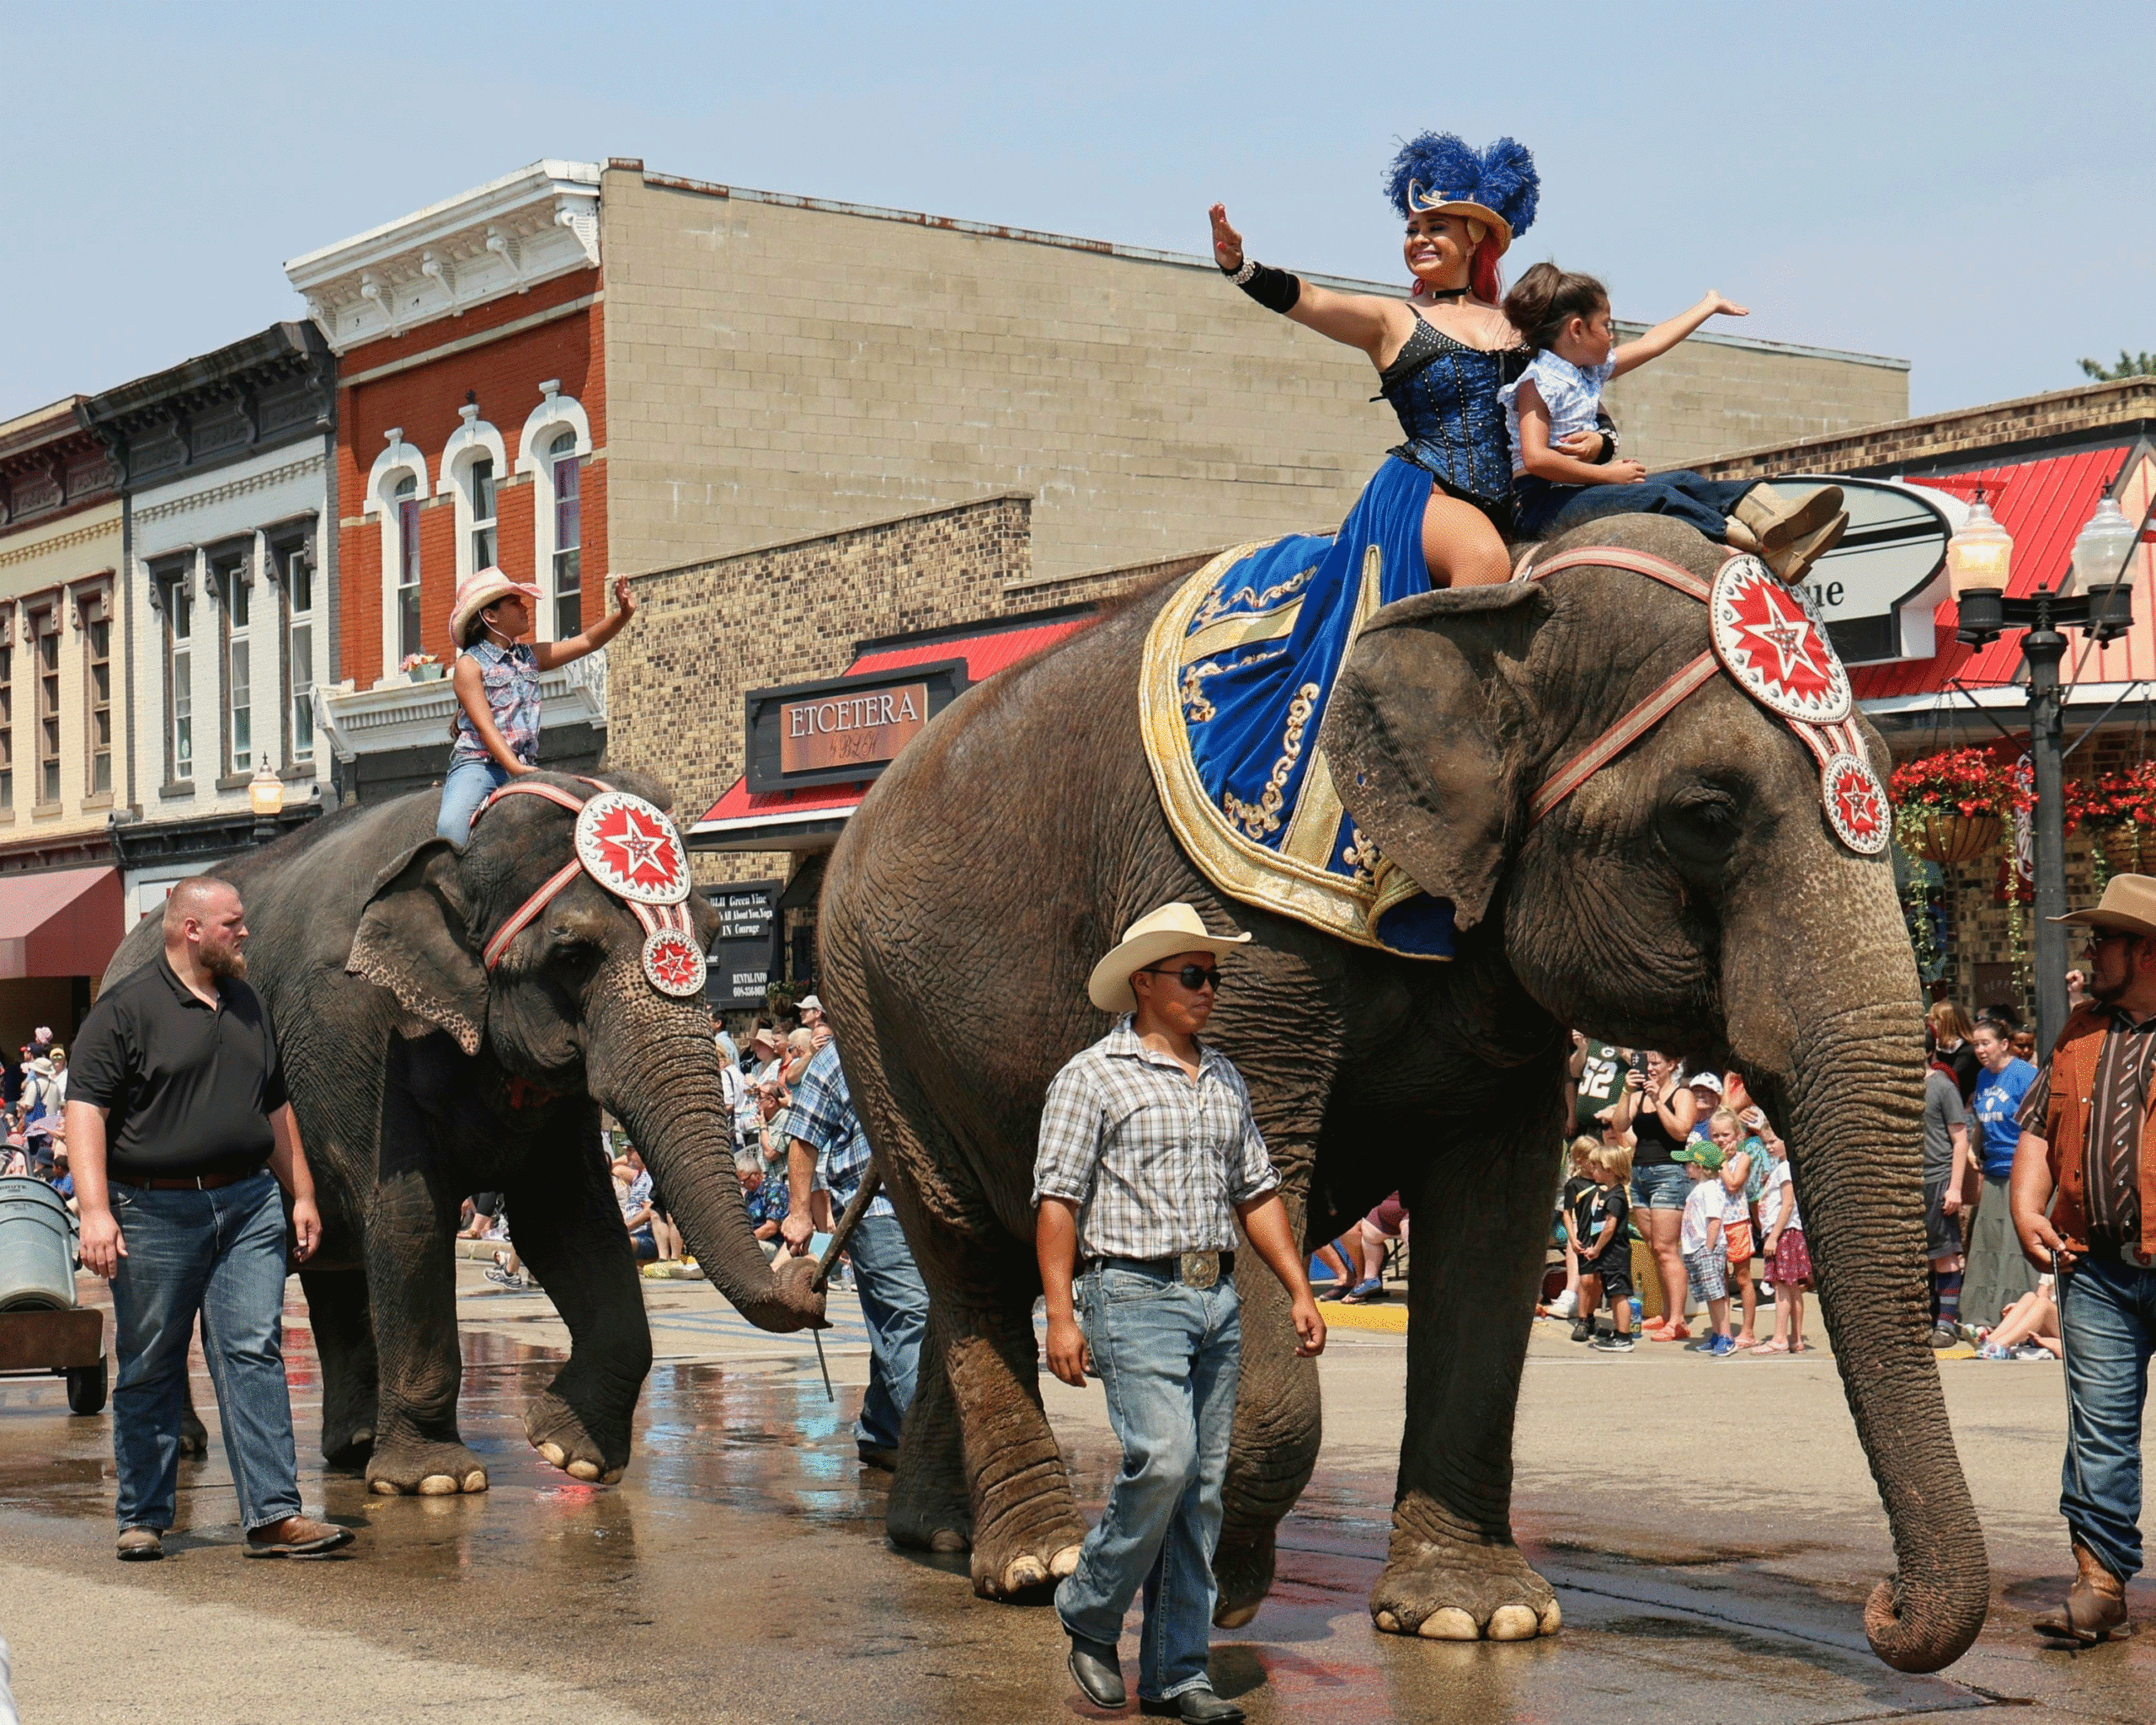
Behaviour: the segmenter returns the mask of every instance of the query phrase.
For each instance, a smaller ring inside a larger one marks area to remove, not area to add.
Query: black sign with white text
[[[781,921],[777,906],[783,884],[774,879],[706,887],[701,889],[720,916],[720,928],[709,952],[705,993],[713,1009],[727,1010],[761,1006],[771,982],[782,975]]]

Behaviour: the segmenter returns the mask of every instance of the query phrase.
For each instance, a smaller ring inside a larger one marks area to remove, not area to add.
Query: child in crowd
[[[1636,1346],[1631,1332],[1631,1246],[1628,1190],[1634,1152],[1623,1145],[1593,1146],[1589,1161],[1596,1183],[1585,1196],[1580,1211],[1580,1249],[1582,1254],[1580,1310],[1588,1328],[1585,1336],[1576,1325],[1573,1340],[1589,1340],[1598,1351],[1630,1352]],[[1593,1335],[1593,1316],[1605,1295],[1610,1304],[1614,1328],[1609,1333]]]
[[[1838,541],[1848,523],[1839,487],[1815,486],[1791,502],[1756,481],[1710,481],[1689,470],[1648,474],[1640,462],[1620,458],[1598,467],[1561,452],[1557,446],[1567,435],[1595,430],[1604,385],[1670,350],[1717,313],[1743,317],[1748,310],[1711,291],[1690,310],[1620,345],[1614,344],[1608,293],[1599,280],[1542,262],[1530,268],[1504,300],[1504,312],[1535,355],[1522,377],[1500,390],[1513,451],[1514,531],[1520,538],[1544,539],[1606,515],[1637,513],[1667,514],[1694,526],[1711,541],[1759,555],[1784,580],[1793,583]]]
[[[1756,1247],[1750,1190],[1756,1183],[1763,1186],[1765,1155],[1759,1140],[1747,1135],[1742,1118],[1733,1110],[1721,1107],[1710,1115],[1708,1124],[1709,1136],[1723,1155],[1720,1178],[1725,1192],[1724,1238],[1730,1273],[1737,1284],[1742,1317],[1735,1343],[1737,1350],[1749,1350],[1759,1345],[1755,1332],[1758,1297],[1750,1265]]]
[[[1568,1153],[1569,1173],[1560,1194],[1559,1224],[1563,1231],[1566,1256],[1566,1284],[1565,1293],[1552,1309],[1553,1316],[1571,1316],[1592,1321],[1593,1307],[1581,1304],[1581,1270],[1584,1240],[1582,1199],[1597,1186],[1590,1160],[1598,1146],[1595,1138],[1582,1135],[1572,1140]],[[1586,1340],[1576,1324],[1573,1340]]]
[[[1727,1195],[1719,1177],[1723,1160],[1721,1148],[1710,1141],[1681,1146],[1672,1152],[1672,1161],[1687,1165],[1693,1184],[1682,1215],[1679,1241],[1691,1296],[1706,1304],[1712,1334],[1703,1351],[1713,1358],[1725,1357],[1736,1349],[1729,1328],[1725,1226]]]
[[[1763,1123],[1760,1136],[1772,1161],[1761,1211],[1768,1226],[1763,1250],[1769,1266],[1774,1290],[1775,1321],[1773,1338],[1756,1351],[1760,1354],[1809,1352],[1802,1339],[1803,1292],[1810,1284],[1812,1268],[1783,1140]]]

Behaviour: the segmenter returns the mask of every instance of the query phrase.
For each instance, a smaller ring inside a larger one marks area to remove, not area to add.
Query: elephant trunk
[[[1988,1610],[1989,1577],[1982,1531],[1955,1449],[1929,1333],[1920,1150],[1924,1060],[1913,977],[1896,974],[1903,997],[1821,1011],[1795,1008],[1794,1022],[1806,1027],[1790,1042],[1786,1067],[1757,1071],[1756,1088],[1785,1128],[1818,1298],[1854,1420],[1890,1521],[1899,1568],[1872,1593],[1865,1610],[1865,1632],[1880,1658],[1901,1671],[1931,1672],[1954,1662],[1974,1642]]]
[[[782,1333],[822,1323],[824,1297],[811,1289],[813,1260],[795,1259],[776,1274],[753,1233],[734,1167],[733,1120],[724,1100],[713,1040],[700,1012],[659,1002],[639,975],[628,985],[632,996],[618,1012],[599,1019],[610,1026],[606,1045],[587,1050],[592,1095],[622,1122],[643,1154],[691,1252],[716,1290],[758,1327]]]

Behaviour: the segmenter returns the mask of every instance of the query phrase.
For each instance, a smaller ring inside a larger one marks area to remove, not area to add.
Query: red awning
[[[775,793],[751,793],[744,779],[738,779],[687,833],[692,847],[701,850],[752,852],[822,849],[829,846],[862,800],[867,782],[826,785]],[[874,648],[856,658],[842,676],[868,676],[955,659],[965,661],[969,684],[978,683],[1089,625],[1096,617],[1090,613],[1049,620],[1018,620]]]
[[[2120,499],[2130,518],[2140,522],[2148,509],[2148,458],[2136,446],[2123,444],[1941,476],[1906,474],[1903,483],[1934,487],[1968,501],[1980,484],[1996,517],[2014,540],[2009,595],[2026,595],[2041,585],[2054,586],[2068,569],[2073,542],[2103,496],[2117,484],[2131,457],[2137,464]],[[1855,667],[1849,671],[1854,692],[1861,702],[1941,693],[1958,682],[1967,687],[1998,686],[2012,681],[2021,661],[2020,633],[2012,631],[1984,647],[1973,649],[1954,639],[1958,606],[1948,598],[1935,611],[1939,649],[1934,658]],[[2135,626],[2122,640],[2084,654],[2083,632],[2073,631],[2065,676],[2072,682],[2101,685],[2156,675],[2156,629],[2151,627],[2156,604],[2150,546],[2144,542],[2129,560],[2126,574],[2134,588]]]
[[[0,876],[0,978],[100,976],[124,934],[122,888],[119,871],[110,866]]]

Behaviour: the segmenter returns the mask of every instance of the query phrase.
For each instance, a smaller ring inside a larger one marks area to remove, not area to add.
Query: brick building
[[[122,558],[122,511],[114,470],[71,398],[0,425],[0,1036],[43,1023],[69,1037],[120,933],[120,884],[106,825],[125,771],[123,724],[131,657],[118,614],[116,581]]]
[[[334,661],[335,552],[328,483],[334,437],[334,359],[312,323],[281,323],[238,342],[87,399],[80,414],[120,476],[125,543],[119,601],[130,656],[120,775],[110,830],[123,880],[125,923],[160,908],[173,883],[321,812],[330,779],[329,750],[318,745],[312,691]],[[278,805],[275,816],[258,820],[256,800]]]
[[[2057,585],[2068,569],[2073,540],[2103,498],[2111,498],[2143,535],[2121,576],[2132,585],[2135,625],[2124,637],[2102,646],[2071,630],[2064,669],[2068,779],[2084,784],[2151,757],[2156,708],[2156,380],[2136,377],[1737,452],[1697,464],[1712,477],[1752,478],[1771,473],[1833,473],[1897,482],[1929,492],[1956,521],[1979,488],[2015,542],[2009,594]],[[1899,601],[1921,628],[1894,631],[1905,649],[1851,668],[1854,692],[1900,763],[1951,748],[1997,745],[2013,754],[2026,744],[2027,718],[2017,633],[1977,649],[1956,642],[1956,612],[1941,577],[1917,585]],[[2009,825],[1990,853],[1945,866],[1894,852],[1913,917],[1928,916],[1935,934],[1919,943],[1935,993],[1971,1005],[2009,1004],[2032,1016],[2031,909],[2009,884],[2011,852],[2026,839]],[[2108,868],[2132,857],[2121,832],[2085,827],[2067,836],[2067,889],[2073,903],[2097,894]],[[2156,866],[2156,834],[2137,866]],[[1836,559],[1830,556],[1813,579],[1831,579]]]

